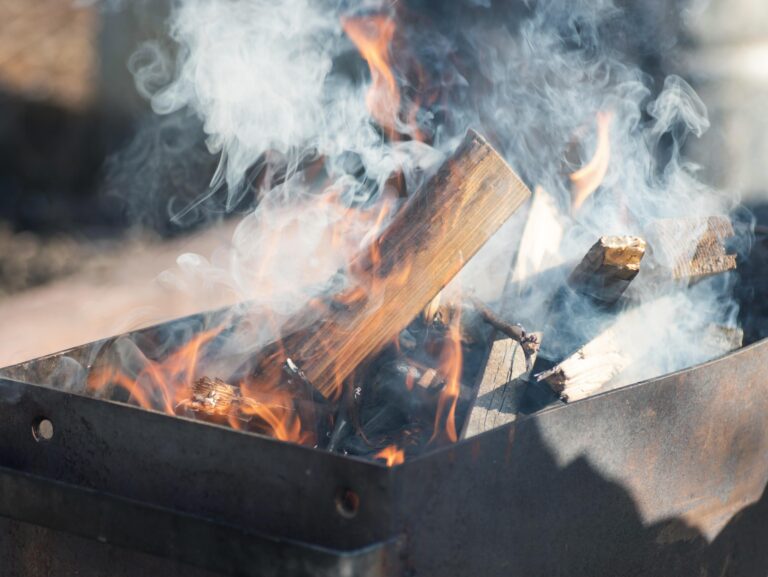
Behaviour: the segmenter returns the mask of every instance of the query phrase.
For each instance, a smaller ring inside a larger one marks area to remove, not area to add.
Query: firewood
[[[575,353],[548,371],[535,375],[538,381],[544,380],[557,395],[565,402],[578,400],[594,394],[630,365],[631,359],[619,344],[616,330],[611,327],[586,344]]]
[[[526,223],[518,248],[507,292],[512,296],[521,292],[526,285],[526,280],[546,269],[559,265],[561,261],[559,254],[560,245],[564,232],[561,216],[554,198],[541,187],[536,187]]]
[[[540,348],[539,335],[527,333],[521,325],[517,324],[512,324],[503,319],[486,306],[478,301],[473,300],[473,304],[483,320],[495,329],[495,330],[512,339],[520,345],[526,359],[529,370],[532,365],[536,354]]]
[[[237,405],[241,399],[240,390],[218,378],[211,378],[206,376],[198,379],[192,384],[191,397],[183,405],[191,411],[203,413],[209,416],[225,416],[236,412]]]
[[[735,255],[727,254],[724,244],[725,239],[734,236],[734,231],[730,220],[724,216],[713,216],[706,218],[697,218],[664,219],[653,222],[648,228],[648,240],[654,259],[655,267],[662,274],[676,280],[687,280],[693,282],[705,277],[735,269],[737,265]]]
[[[529,357],[525,353],[523,345],[513,338],[502,338],[493,342],[483,373],[474,403],[468,416],[464,437],[468,438],[515,420],[518,412],[518,407],[524,393],[530,369]],[[533,335],[539,340],[541,335]]]
[[[545,381],[562,400],[567,402],[582,399],[608,389],[608,384],[618,375],[627,369],[635,359],[641,359],[653,340],[645,338],[636,342],[627,336],[638,329],[657,303],[651,301],[621,314],[614,323],[605,328],[596,336],[564,360],[551,369],[536,375],[537,382]]]
[[[646,243],[642,238],[634,236],[603,236],[595,243],[569,277],[568,282],[571,287],[578,292],[606,304],[615,303],[621,296],[640,270],[640,263],[645,253]]]
[[[491,344],[478,381],[469,402],[470,406],[463,429],[463,438],[470,437],[516,419],[518,406],[526,389],[528,376],[538,353],[541,341],[541,333],[526,333],[522,326],[507,322],[503,317],[509,304],[520,297],[530,278],[545,269],[559,264],[558,250],[564,232],[556,202],[543,188],[536,187],[527,218],[501,299],[503,305],[501,314],[497,314],[482,303],[476,300],[472,303],[482,319],[495,329],[491,339]]]
[[[280,367],[288,358],[301,369],[309,382],[326,398],[335,398],[341,391],[341,383],[368,357],[396,338],[490,237],[518,208],[530,196],[530,191],[499,155],[481,136],[470,130],[455,153],[422,188],[409,198],[386,230],[353,263],[350,269],[357,297],[351,300],[345,295],[312,303],[285,324],[283,342],[263,352],[255,372],[257,377],[269,380],[279,377]]]
[[[654,334],[664,334],[643,329],[645,321],[675,310],[675,300],[661,299],[657,301],[651,301],[624,313],[611,325],[589,342],[553,368],[536,376],[537,381],[545,381],[562,400],[567,402],[579,400],[651,376],[648,370],[650,355],[656,345]],[[741,329],[712,325],[702,328],[700,341],[697,345],[701,362],[740,348],[744,336]]]

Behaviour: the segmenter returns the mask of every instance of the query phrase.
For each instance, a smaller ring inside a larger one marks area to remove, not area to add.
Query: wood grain
[[[281,348],[266,353],[256,372],[267,378],[272,378],[281,359],[289,358],[301,368],[309,381],[326,398],[340,394],[342,382],[368,357],[396,338],[398,334],[462,268],[465,264],[531,194],[528,188],[484,138],[470,130],[456,151],[430,180],[406,202],[387,229],[354,262],[351,268],[356,285],[345,294],[314,303],[288,322]],[[319,319],[307,330],[307,318]],[[304,327],[294,332],[290,327]]]

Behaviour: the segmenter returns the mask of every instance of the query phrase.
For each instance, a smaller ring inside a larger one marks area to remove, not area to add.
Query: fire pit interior
[[[748,574],[762,559],[736,562],[737,542],[748,549],[766,536],[750,523],[732,524],[744,508],[758,507],[768,477],[765,378],[765,232],[735,194],[709,186],[686,153],[686,141],[703,136],[710,124],[706,105],[686,79],[667,69],[663,29],[654,48],[630,34],[635,8],[600,2],[465,2],[339,3],[285,1],[176,2],[168,14],[168,38],[142,43],[129,59],[136,86],[158,117],[200,127],[218,166],[196,196],[169,197],[167,219],[179,225],[216,206],[239,219],[231,243],[211,257],[183,254],[162,281],[192,290],[230,291],[236,304],[102,339],[0,370],[0,514],[13,520],[4,533],[93,556],[91,562],[63,556],[57,570],[107,576],[110,554],[121,558],[116,574],[217,575],[458,575],[718,573],[731,565]],[[46,571],[0,549],[17,575],[47,575]],[[142,170],[141,162],[116,155],[110,174]]]

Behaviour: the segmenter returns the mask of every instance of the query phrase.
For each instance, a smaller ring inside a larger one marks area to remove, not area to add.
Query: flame
[[[440,393],[431,442],[445,435],[450,442],[456,442],[458,438],[455,420],[455,412],[460,390],[463,359],[461,340],[461,308],[456,306],[456,311],[451,320],[441,354],[440,372],[446,382]]]
[[[280,440],[303,444],[311,444],[314,440],[314,435],[309,431],[303,430],[301,420],[296,411],[292,395],[287,391],[274,390],[264,398],[264,394],[260,395],[264,399],[260,402],[251,402],[243,407],[242,413],[257,418],[263,433]]]
[[[102,392],[112,386],[118,386],[128,390],[132,402],[147,410],[157,410],[170,414],[177,414],[178,408],[189,405],[195,380],[201,376],[200,362],[205,348],[225,328],[222,326],[195,334],[191,339],[161,360],[157,361],[147,359],[134,377],[114,364],[94,367],[88,375],[87,386],[94,393]],[[301,420],[296,410],[293,397],[290,392],[279,388],[279,383],[266,384],[243,381],[238,386],[247,395],[241,402],[239,415],[211,413],[225,418],[233,428],[243,429],[243,420],[253,419],[253,428],[264,434],[281,440],[304,444],[313,443],[315,434],[303,429]]]
[[[344,30],[355,45],[363,58],[368,64],[370,70],[372,83],[366,96],[366,103],[372,116],[380,126],[394,132],[400,108],[400,90],[391,66],[390,47],[396,29],[395,20],[382,14],[366,17],[343,18],[341,22]]]
[[[596,117],[597,127],[597,147],[591,160],[580,169],[570,175],[572,194],[572,211],[577,212],[590,195],[600,186],[608,170],[610,159],[610,130],[613,118],[613,112],[599,112]]]
[[[374,458],[385,460],[388,467],[392,467],[403,463],[405,459],[405,455],[404,450],[399,448],[395,445],[390,445],[374,455]]]
[[[160,362],[147,359],[140,371],[133,378],[115,366],[96,367],[88,374],[87,387],[96,392],[102,391],[110,385],[117,385],[126,389],[137,404],[143,408],[153,410],[160,410],[173,415],[176,406],[190,395],[193,383],[197,377],[196,372],[202,348],[222,331],[224,327],[220,327],[199,333]]]

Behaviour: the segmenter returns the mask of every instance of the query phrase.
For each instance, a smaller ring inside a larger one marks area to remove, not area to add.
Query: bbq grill
[[[406,576],[590,574],[719,574],[724,570],[751,575],[760,562],[768,525],[751,520],[765,508],[764,489],[768,480],[767,378],[768,342],[764,340],[710,363],[541,412],[390,468],[378,463],[330,453],[208,423],[156,413],[120,403],[96,399],[47,386],[64,356],[85,361],[109,341],[90,344],[3,370],[0,391],[0,559],[6,575],[167,575],[317,576],[322,575]],[[170,330],[183,319],[145,331]]]

